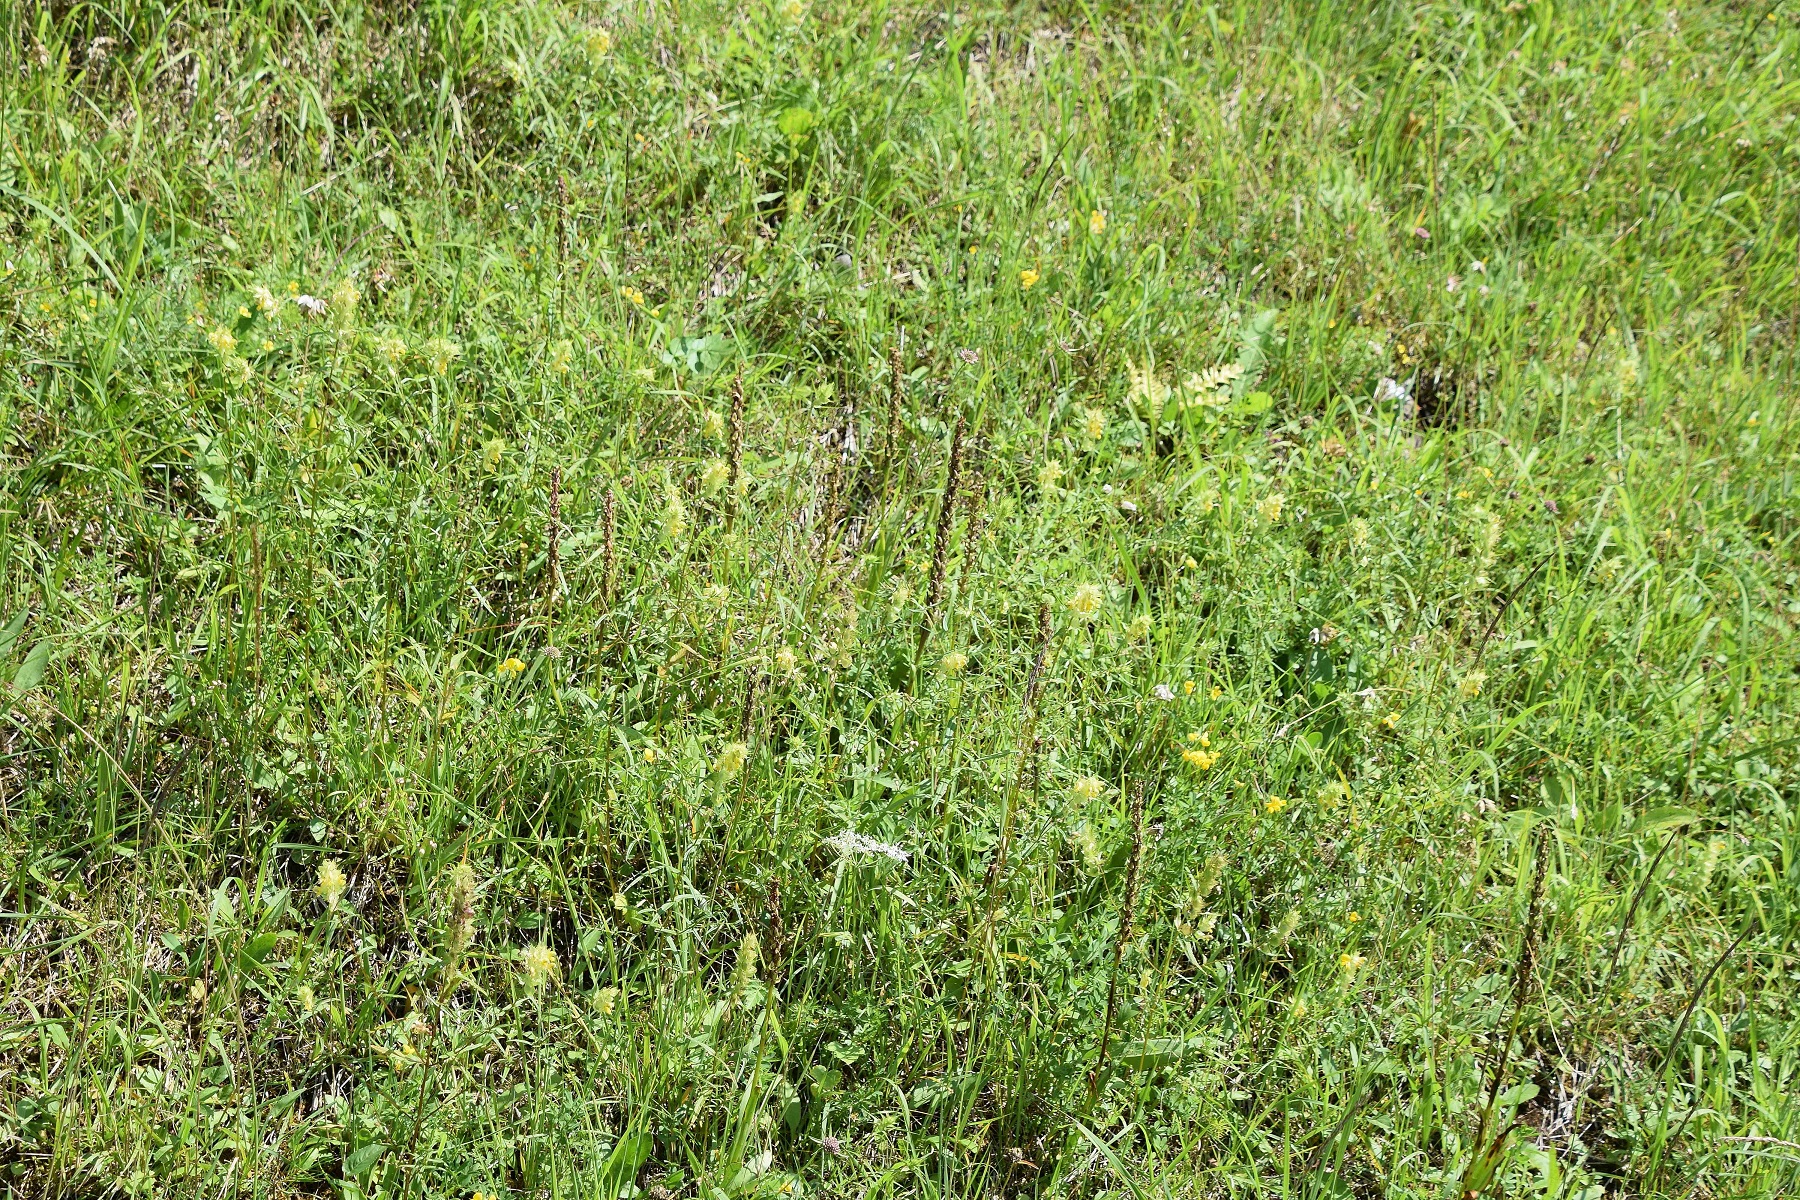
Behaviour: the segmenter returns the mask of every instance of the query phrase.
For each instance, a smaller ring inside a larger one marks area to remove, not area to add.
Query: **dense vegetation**
[[[1800,1179],[1800,672],[1794,381],[1800,325],[1794,9],[1595,0],[986,5],[423,0],[21,0],[0,10],[0,681],[0,1186],[19,1196],[1099,1196],[1776,1196]]]

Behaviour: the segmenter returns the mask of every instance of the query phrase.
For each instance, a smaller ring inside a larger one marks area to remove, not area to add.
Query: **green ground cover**
[[[1800,1180],[1800,772],[1795,364],[1800,321],[1795,69],[1800,13],[1786,4],[1402,3],[656,4],[478,0],[16,0],[0,16],[0,1185],[16,1196],[1127,1197],[1777,1196]]]

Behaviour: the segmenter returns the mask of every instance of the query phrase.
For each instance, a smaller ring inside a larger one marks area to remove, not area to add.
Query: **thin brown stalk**
[[[957,598],[968,597],[970,578],[976,561],[979,557],[981,539],[985,531],[986,515],[984,502],[985,494],[985,481],[978,473],[967,491],[966,507],[968,512],[963,542],[963,558],[956,591]]]
[[[1036,703],[1040,682],[1050,647],[1050,624],[1048,603],[1041,603],[1038,621],[1038,651],[1024,692],[1023,721],[1020,738],[1021,753],[1012,782],[1005,797],[1001,832],[998,847],[984,879],[984,909],[983,928],[984,938],[994,918],[999,883],[1006,869],[1018,798],[1027,769],[1032,770],[1034,795],[1036,790],[1036,763],[1041,741],[1035,734],[1037,716]]]
[[[1049,654],[1051,625],[1048,601],[1042,601],[1037,615],[1039,651],[1029,674],[1025,694],[1025,706],[1028,711],[1034,712]]]
[[[546,596],[549,604],[554,605],[559,583],[559,548],[561,469],[559,465],[552,469],[547,530]]]
[[[918,638],[918,650],[923,650],[942,592],[949,544],[954,523],[960,472],[965,419],[960,415],[953,436],[947,467],[945,486],[938,516],[930,574]]]
[[[1101,1075],[1105,1068],[1112,1025],[1116,1014],[1117,986],[1124,950],[1130,938],[1137,894],[1143,845],[1144,782],[1140,777],[1134,786],[1131,808],[1132,841],[1127,866],[1126,884],[1114,949],[1114,956],[1098,1060],[1089,1078],[1090,1096],[1097,1096]]]
[[[734,379],[731,392],[732,398],[729,426],[729,446],[727,464],[728,471],[726,488],[727,496],[728,528],[737,511],[737,499],[744,429],[744,395],[741,371]]]
[[[610,603],[613,595],[616,560],[615,538],[616,530],[616,495],[609,485],[603,500],[603,520],[604,528],[602,594],[604,600]]]
[[[890,391],[886,435],[883,450],[883,463],[882,477],[884,497],[894,461],[897,457],[903,392],[903,348],[905,335],[903,327],[890,351]]]
[[[771,983],[777,982],[781,967],[784,933],[781,912],[780,881],[778,877],[770,877],[766,905],[766,935],[763,949]]]

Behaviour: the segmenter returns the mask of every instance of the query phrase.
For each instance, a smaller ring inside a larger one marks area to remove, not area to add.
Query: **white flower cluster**
[[[830,847],[843,857],[849,857],[860,854],[884,856],[898,863],[907,863],[910,858],[909,852],[900,846],[871,838],[851,830],[845,831],[824,840],[824,844]]]

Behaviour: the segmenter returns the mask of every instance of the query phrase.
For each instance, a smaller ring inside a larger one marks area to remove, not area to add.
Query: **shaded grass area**
[[[1793,374],[1800,296],[1792,142],[1797,15],[1782,8],[1512,5],[620,6],[456,3],[22,5],[0,16],[0,315],[0,678],[10,679],[0,793],[0,1177],[23,1195],[842,1195],[1778,1195],[1795,1181],[1795,522]]]

